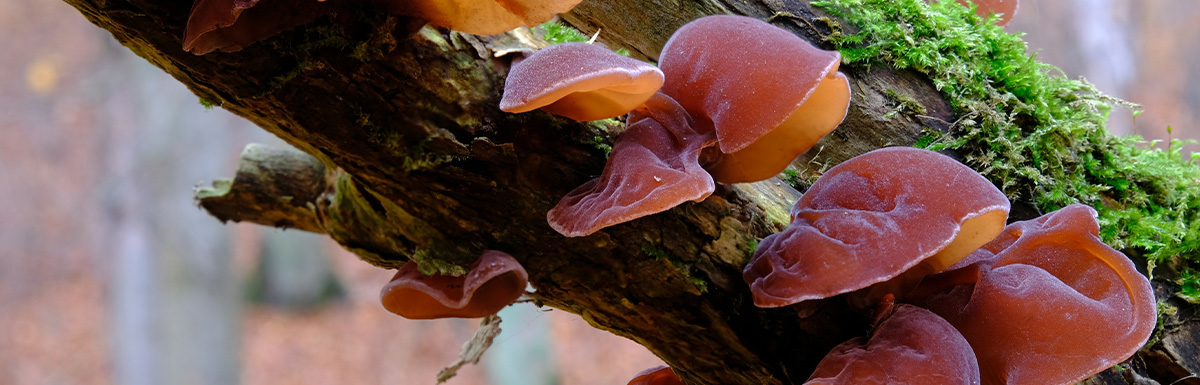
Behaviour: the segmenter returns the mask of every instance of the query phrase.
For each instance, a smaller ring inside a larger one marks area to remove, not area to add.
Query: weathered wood
[[[373,264],[393,268],[409,259],[431,264],[467,264],[486,248],[507,251],[527,266],[538,302],[579,314],[592,325],[635,340],[659,355],[691,384],[800,384],[830,347],[864,331],[866,322],[833,300],[813,317],[799,319],[793,310],[754,308],[740,274],[755,241],[783,227],[798,193],[776,180],[719,188],[711,198],[579,238],[564,238],[546,225],[545,213],[568,191],[601,172],[606,154],[597,144],[611,143],[614,127],[565,121],[540,113],[509,115],[496,109],[509,58],[493,56],[493,48],[522,44],[513,36],[479,37],[431,29],[415,29],[411,20],[343,6],[336,14],[236,52],[194,56],[179,48],[188,4],[147,0],[66,0],[123,44],[185,83],[203,99],[245,117],[334,168],[323,191],[310,202],[288,202],[294,207],[315,207],[316,221],[304,225],[326,233]],[[953,117],[947,104],[920,74],[882,68],[845,67],[855,98],[845,123],[798,163],[805,165],[833,164],[881,146],[911,144],[926,130],[945,130]],[[652,59],[678,25],[701,15],[730,11],[767,19],[816,43],[828,30],[808,5],[789,1],[679,1],[589,0],[563,18],[589,33],[600,28],[603,41]],[[923,115],[888,113],[898,109],[888,92],[916,100],[927,109]]]
[[[234,179],[213,181],[212,186],[197,188],[195,195],[201,207],[221,221],[248,222],[280,228],[291,228],[323,234],[324,230],[317,217],[316,201],[327,190],[325,166],[311,156],[300,151],[288,149],[275,149],[257,144],[250,144],[242,152],[237,173]]]

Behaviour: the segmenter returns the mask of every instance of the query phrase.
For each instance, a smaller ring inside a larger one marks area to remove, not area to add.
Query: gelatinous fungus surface
[[[601,176],[586,183],[567,194],[546,216],[552,228],[564,235],[573,237],[589,235],[602,228],[666,210],[686,201],[700,201],[712,194],[715,188],[712,178],[698,163],[701,149],[712,144],[715,138],[711,133],[699,133],[690,125],[690,119],[684,110],[670,97],[657,93],[644,105],[630,114],[628,128],[617,139]]]
[[[943,270],[990,240],[1003,229],[1010,205],[1006,197],[990,182],[968,167],[946,156],[927,150],[899,147],[876,150],[851,159],[831,169],[813,184],[792,210],[792,222],[787,229],[763,239],[742,275],[751,287],[756,306],[777,307],[858,290],[891,279],[915,267],[931,273]]]
[[[659,366],[642,371],[637,374],[627,385],[685,385],[683,381],[674,373],[670,367],[664,366]]]
[[[849,385],[884,385],[888,384],[939,385],[978,384],[980,380],[979,367],[971,347],[959,332],[946,321],[929,311],[912,305],[896,305],[894,312],[880,323],[869,338],[859,337],[838,345],[821,360],[813,374],[805,384],[818,385],[844,384]]]
[[[655,66],[617,54],[601,46],[584,43],[563,43],[540,50],[513,66],[506,79],[504,95],[500,103],[500,109],[508,112],[517,113],[538,109],[579,121],[586,121],[610,118],[625,114],[647,101],[663,84],[663,73]]]
[[[320,3],[311,0],[297,1],[269,0],[197,0],[193,5],[187,24],[183,41],[183,49],[198,55],[202,55],[218,50],[225,52],[239,51],[248,45],[292,28],[305,24],[330,11],[333,6],[330,2]]]
[[[506,253],[494,250],[488,250],[482,253],[478,261],[468,267],[468,274],[458,277],[438,274],[425,276],[419,272],[415,262],[406,263],[381,291],[381,302],[387,310],[403,317],[413,319],[460,318],[476,318],[494,314],[520,297],[524,292],[528,278],[526,271],[516,260]]]
[[[1148,282],[1128,258],[1099,241],[1095,210],[1089,207],[1075,204],[1032,220],[1013,223],[999,236],[949,271],[928,277],[915,292],[914,301],[940,315],[960,330],[973,347],[979,360],[984,384],[1067,384],[1076,382],[1126,359],[1142,347],[1155,327],[1156,317],[1154,295]]]
[[[750,147],[761,139],[771,139],[742,156],[761,159],[763,151],[787,152],[772,157],[786,158],[778,168],[772,163],[771,170],[742,175],[735,170],[753,164],[752,160],[730,161],[730,165],[715,168],[714,175],[721,182],[737,182],[759,180],[775,175],[789,162],[834,128],[844,118],[849,100],[848,82],[837,70],[840,54],[835,51],[824,51],[788,32],[756,19],[741,16],[717,15],[698,19],[680,28],[665,45],[659,63],[666,77],[663,92],[677,99],[695,118],[700,126],[712,125],[716,131],[720,153],[733,154]],[[781,127],[798,132],[776,134],[780,138],[767,138],[769,134]],[[820,94],[812,108],[799,109],[815,94]],[[781,146],[785,139],[791,142]]]
[[[748,146],[731,154],[723,154],[705,166],[717,182],[728,183],[754,182],[767,179],[779,174],[799,155],[805,152],[813,146],[823,137],[837,127],[845,117],[850,98],[850,91],[847,78],[834,65],[805,102],[801,105],[779,126]]]
[[[550,20],[558,13],[567,12],[580,2],[580,0],[374,0],[386,10],[393,13],[413,16],[426,20],[431,24],[467,33],[484,35],[501,33],[522,26],[535,26]]]

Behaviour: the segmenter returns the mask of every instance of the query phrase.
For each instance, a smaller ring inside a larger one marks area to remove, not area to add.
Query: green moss
[[[612,150],[612,146],[606,142],[604,137],[597,135],[593,139],[592,145],[596,148],[604,152],[606,159],[608,158]]]
[[[317,24],[319,25],[304,30],[305,38],[292,49],[296,51],[305,52],[310,52],[316,50],[330,48],[336,48],[340,49],[353,47],[357,43],[347,38],[340,27],[336,25],[326,24]]]
[[[396,39],[396,35],[392,33],[397,27],[398,19],[394,17],[388,17],[385,21],[379,24],[366,40],[353,45],[350,51],[350,56],[361,61],[374,60],[381,60],[385,58],[387,54],[393,51],[399,43]]]
[[[650,243],[643,243],[641,246],[641,250],[643,254],[655,260],[656,261],[664,259],[671,259],[671,255],[669,251],[658,246]]]
[[[1178,313],[1178,308],[1169,304],[1166,299],[1159,299],[1156,303],[1156,311],[1157,315],[1155,328],[1145,346],[1152,346],[1157,344],[1168,327],[1175,328],[1179,324],[1168,325],[1164,317],[1175,317]]]
[[[551,44],[558,44],[570,42],[591,42],[591,37],[584,34],[580,31],[556,21],[549,21],[532,29],[534,33]],[[630,56],[630,52],[623,48],[618,48],[615,52],[623,56]]]
[[[202,97],[202,98],[199,99],[199,104],[206,110],[211,110],[215,107],[215,103],[209,100]]]
[[[430,275],[439,274],[453,276],[464,276],[467,272],[466,268],[446,261],[433,255],[428,249],[419,249],[410,256],[412,262],[416,263],[420,273],[424,275]]]
[[[802,181],[797,170],[788,168],[784,170],[781,180],[794,188],[799,189],[802,185]]]
[[[901,94],[889,88],[886,93],[896,107],[884,116],[889,119],[896,115],[896,114],[903,113],[910,115],[919,115],[927,113],[927,108],[917,100],[906,94]]]
[[[595,131],[590,140],[586,140],[585,143],[599,150],[603,151],[606,159],[611,154],[614,137],[613,133],[624,128],[625,123],[615,118],[611,118],[587,122]]]
[[[751,238],[743,245],[742,251],[746,253],[748,261],[756,251],[758,246],[758,242],[755,238]]]
[[[1188,268],[1180,272],[1180,277],[1174,282],[1181,286],[1176,295],[1190,303],[1195,304],[1200,304],[1200,271]]]
[[[1194,159],[1182,160],[1179,141],[1172,142],[1166,150],[1149,148],[1142,139],[1114,137],[1105,130],[1106,119],[1115,107],[1139,108],[1132,104],[1105,95],[1085,81],[1066,78],[1061,70],[1030,57],[1021,36],[1007,33],[990,20],[981,20],[969,9],[949,0],[929,5],[922,0],[826,0],[812,3],[862,30],[851,35],[840,32],[847,29],[834,25],[828,39],[843,53],[843,62],[861,66],[883,65],[926,73],[960,118],[949,135],[928,135],[917,144],[933,150],[955,148],[966,154],[967,162],[999,186],[1014,201],[1029,203],[1045,213],[1073,203],[1085,203],[1098,209],[1103,240],[1115,248],[1142,253],[1153,264],[1179,255],[1196,263],[1200,248],[1200,171]]]
[[[698,270],[693,263],[686,262],[677,257],[669,251],[657,245],[648,242],[641,245],[641,249],[642,253],[656,261],[665,260],[669,261],[700,293],[705,293],[708,289],[708,282],[704,279],[699,277],[694,273]]]
[[[274,77],[269,88],[272,90],[277,89],[283,85],[296,78],[308,71],[314,69],[314,65],[310,62],[306,61],[300,61],[289,71]]]
[[[589,36],[585,35],[580,31],[556,21],[550,21],[533,28],[534,34],[540,34],[543,39],[552,44],[559,44],[569,42],[586,42],[590,40]]]

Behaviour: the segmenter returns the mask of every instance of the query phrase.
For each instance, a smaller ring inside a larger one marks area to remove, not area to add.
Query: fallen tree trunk
[[[180,49],[189,4],[143,0],[66,0],[123,44],[189,86],[203,100],[243,116],[302,150],[305,154],[248,149],[236,180],[200,192],[201,203],[218,218],[326,233],[371,264],[391,269],[411,259],[448,269],[471,262],[485,249],[506,250],[527,267],[538,303],[579,314],[592,325],[635,340],[668,362],[690,384],[801,384],[829,348],[864,331],[867,323],[840,305],[831,305],[802,320],[793,310],[755,308],[740,274],[757,240],[784,227],[798,192],[778,180],[719,187],[712,197],[580,238],[565,238],[548,227],[544,214],[568,191],[599,174],[618,125],[570,122],[540,113],[511,115],[496,109],[510,58],[495,53],[529,48],[529,40],[513,34],[483,37],[418,27],[419,21],[362,10],[344,10],[237,52],[195,56]],[[846,122],[800,162],[827,166],[885,145],[912,145],[927,129],[946,131],[954,117],[948,104],[921,74],[884,68],[844,66],[854,97]],[[809,5],[765,0],[680,2],[587,1],[562,18],[586,32],[600,31],[600,41],[652,59],[676,28],[701,15],[731,12],[767,19],[817,44],[829,29]],[[895,114],[899,94],[924,106],[924,114]]]

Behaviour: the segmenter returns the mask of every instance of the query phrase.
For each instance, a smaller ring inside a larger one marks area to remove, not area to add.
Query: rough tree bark
[[[792,309],[756,309],[740,276],[754,241],[782,228],[798,193],[778,180],[722,187],[710,198],[580,238],[564,238],[546,225],[545,213],[567,192],[601,172],[606,155],[597,143],[610,143],[618,127],[570,122],[539,113],[510,115],[496,109],[509,58],[494,55],[531,44],[515,34],[480,37],[418,27],[414,20],[346,9],[237,52],[195,56],[179,48],[191,2],[143,0],[65,0],[132,50],[172,75],[204,99],[249,119],[308,154],[249,149],[237,179],[199,192],[204,206],[223,220],[242,220],[325,233],[372,264],[390,269],[410,259],[467,264],[486,248],[508,251],[527,266],[537,302],[578,314],[593,325],[641,343],[668,362],[690,384],[801,384],[827,349],[863,331],[866,323],[832,300],[814,316],[800,320]],[[799,164],[833,164],[883,145],[911,145],[926,129],[943,130],[954,118],[947,104],[921,75],[884,68],[844,66],[855,98],[846,121]],[[601,30],[601,42],[628,49],[636,55],[653,59],[673,31],[696,16],[736,12],[768,20],[817,44],[827,30],[808,3],[789,1],[687,1],[587,0],[563,19],[586,32]],[[1185,350],[1196,345],[1194,333],[1178,333],[1181,348],[1159,347],[1155,356],[1175,373],[1200,372]],[[927,107],[925,115],[885,114],[897,109],[887,90],[911,97]],[[1121,383],[1131,373],[1146,377],[1152,359],[1139,357],[1142,366],[1094,383]],[[1176,331],[1194,331],[1196,327],[1181,324]]]

